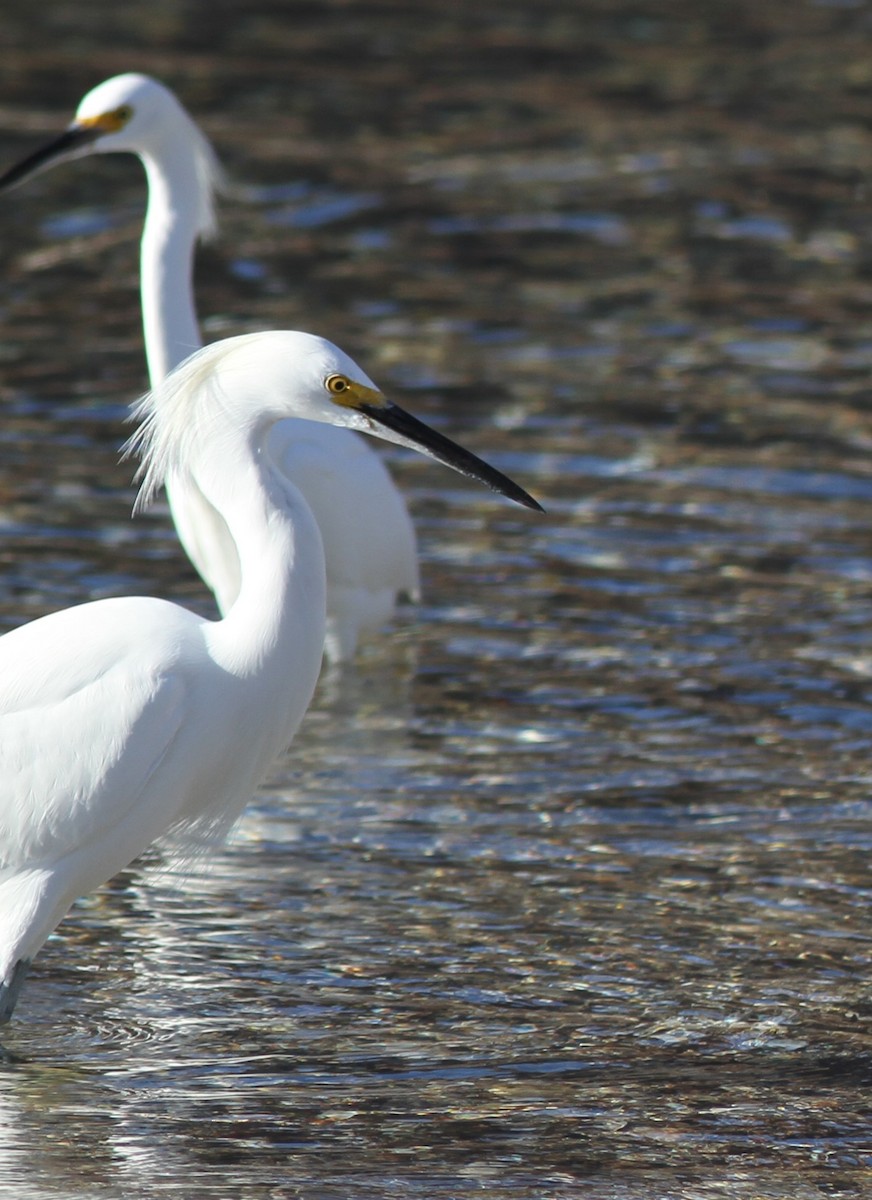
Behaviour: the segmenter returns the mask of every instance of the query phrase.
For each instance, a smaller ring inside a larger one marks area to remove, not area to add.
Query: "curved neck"
[[[215,655],[231,673],[242,679],[256,676],[259,685],[272,689],[276,709],[283,712],[279,723],[289,736],[306,712],[320,672],[325,627],[326,589],[324,557],[320,533],[311,512],[299,492],[279,476],[264,454],[249,446],[249,452],[238,458],[231,473],[204,461],[193,473],[192,481],[223,519],[234,540],[240,563],[240,590],[234,603],[222,620],[208,625]]]
[[[199,195],[204,184],[197,171],[193,155],[183,144],[162,147],[160,155],[143,152],[141,157],[148,179],[148,204],[141,244],[141,299],[147,364],[152,388],[160,384],[169,372],[202,344],[193,297],[193,259],[198,230]]]

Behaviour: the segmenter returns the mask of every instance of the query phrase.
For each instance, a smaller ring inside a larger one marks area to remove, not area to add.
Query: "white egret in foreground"
[[[304,498],[263,451],[272,423],[291,416],[373,433],[423,452],[529,507],[540,506],[498,471],[390,403],[350,359],[327,341],[304,333],[268,332],[221,341],[195,354],[138,406],[142,424],[130,443],[142,457],[140,502],[146,502],[164,480],[194,486],[225,523],[240,558],[240,587],[224,619],[210,622],[171,602],[152,598],[108,598],[46,616],[0,637],[0,1021],[10,1017],[26,967],[75,898],[110,878],[155,839],[171,832],[200,847],[226,833],[277,753],[289,742],[307,709],[320,671],[325,617],[325,569],[320,534]],[[381,519],[377,496],[367,507],[367,524],[377,528]]]
[[[0,176],[1,190],[48,166],[93,152],[132,152],[141,158],[148,180],[148,205],[141,246],[141,293],[146,355],[152,388],[202,343],[192,293],[192,265],[196,239],[214,230],[214,194],[221,172],[210,144],[173,93],[150,77],[128,73],[105,81],[83,97],[72,124],[60,136]],[[306,498],[322,533],[328,583],[325,652],[334,662],[352,657],[360,633],[379,629],[392,616],[398,596],[418,597],[419,579],[415,534],[404,502],[379,456],[351,431],[287,421],[274,426],[268,451]],[[230,609],[240,585],[240,566],[232,536],[218,514],[194,486],[174,483],[167,489],[170,507],[182,545],[224,613]],[[374,503],[379,506],[380,520],[376,528],[367,519]]]

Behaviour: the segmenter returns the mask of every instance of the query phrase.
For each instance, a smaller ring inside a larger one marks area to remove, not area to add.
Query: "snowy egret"
[[[105,81],[82,98],[73,123],[59,136],[0,177],[0,190],[19,182],[44,167],[95,152],[133,152],[143,161],[148,183],[148,205],[141,246],[141,295],[147,364],[152,388],[202,343],[192,292],[193,251],[198,237],[214,231],[214,193],[222,175],[212,147],[173,93],[156,81],[140,74],[124,74]],[[380,629],[392,615],[399,595],[417,599],[420,587],[415,533],[403,499],[377,454],[351,431],[287,421],[274,426],[268,451],[306,498],[322,533],[328,581],[328,612],[324,651],[333,662],[352,657],[360,634]],[[231,607],[239,586],[239,563],[232,537],[216,512],[193,487],[171,482],[168,491],[170,507],[182,545],[224,613]],[[367,517],[377,502],[381,521],[373,528]]]
[[[49,615],[0,637],[0,1022],[11,1015],[26,967],[76,897],[103,883],[158,837],[173,832],[192,846],[205,846],[227,832],[277,752],[290,741],[311,700],[320,669],[325,619],[325,568],[320,534],[303,496],[263,451],[272,423],[291,416],[364,431],[419,450],[531,508],[539,505],[505,476],[386,400],[360,368],[328,341],[304,333],[272,332],[230,338],[198,351],[137,407],[142,423],[130,444],[142,456],[140,504],[166,480],[193,484],[224,521],[239,553],[240,581],[237,597],[223,619],[211,622],[165,600],[138,597],[100,600]],[[367,509],[367,523],[377,529],[381,516],[377,496]]]

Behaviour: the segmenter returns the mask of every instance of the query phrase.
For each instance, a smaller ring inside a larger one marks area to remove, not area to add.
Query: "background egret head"
[[[178,153],[183,147],[199,177],[199,185],[189,197],[189,203],[196,202],[197,217],[196,232],[202,234],[212,233],[215,227],[214,192],[223,177],[217,158],[209,142],[172,91],[151,77],[136,73],[126,73],[103,81],[82,98],[72,122],[63,132],[0,176],[0,190],[6,189],[53,165],[97,153],[129,152],[141,156],[147,165]]]

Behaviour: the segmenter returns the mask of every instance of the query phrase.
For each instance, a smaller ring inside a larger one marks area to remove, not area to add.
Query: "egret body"
[[[110,878],[155,840],[169,833],[201,847],[225,834],[277,754],[292,738],[312,697],[320,669],[325,623],[325,565],[319,529],[302,494],[264,451],[274,423],[292,417],[380,435],[430,455],[531,508],[537,503],[503,475],[386,400],[360,368],[332,344],[306,333],[272,332],[229,339],[198,351],[138,406],[142,423],[131,444],[142,456],[142,502],[166,480],[195,489],[223,521],[238,558],[240,582],[233,602],[220,620],[207,620],[160,598],[103,599],[44,617],[0,637],[0,1022],[10,1016],[27,966],[75,898]],[[366,507],[367,523],[378,529],[381,514],[378,495]]]
[[[50,165],[92,153],[132,152],[142,160],[148,182],[148,204],[141,245],[141,296],[145,347],[151,386],[156,388],[170,371],[202,344],[193,296],[192,277],[196,239],[215,230],[214,194],[222,174],[209,142],[171,91],[146,75],[124,74],[105,81],[83,97],[73,122],[65,132],[0,177],[1,190]],[[393,613],[399,595],[417,598],[420,585],[415,533],[404,502],[379,456],[350,430],[317,425],[303,426],[291,419],[275,424],[267,448],[284,473],[305,496],[319,526],[324,547],[328,588],[325,652],[334,662],[352,657],[360,634],[380,629]],[[240,585],[240,566],[232,536],[215,509],[193,485],[169,479],[167,492],[171,513],[184,550],[216,598],[221,613],[230,610]],[[376,529],[369,523],[368,513],[377,497],[382,520]]]

